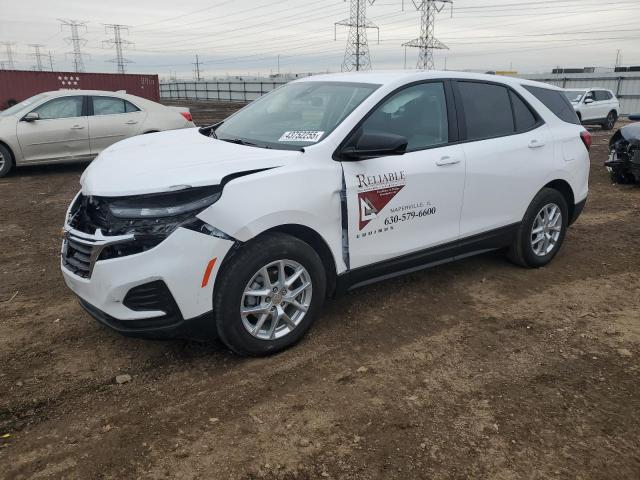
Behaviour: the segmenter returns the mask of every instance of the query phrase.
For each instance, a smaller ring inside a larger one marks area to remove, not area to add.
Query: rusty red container
[[[158,75],[91,73],[61,72],[0,70],[0,109],[6,108],[10,102],[19,102],[39,93],[64,89],[100,90],[111,91],[124,90],[128,93],[159,102],[159,82]]]

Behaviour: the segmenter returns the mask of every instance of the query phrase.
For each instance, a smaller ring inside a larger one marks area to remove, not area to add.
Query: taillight
[[[589,150],[592,144],[592,138],[591,134],[587,130],[584,130],[580,132],[580,137],[588,151]]]
[[[184,117],[186,121],[192,122],[193,120],[192,114],[189,112],[180,112],[180,114]]]

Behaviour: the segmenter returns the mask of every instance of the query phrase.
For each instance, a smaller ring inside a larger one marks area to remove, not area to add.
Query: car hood
[[[86,195],[113,197],[163,192],[186,187],[193,187],[219,184],[225,176],[244,172],[283,166],[295,161],[302,153],[298,151],[273,150],[228,143],[202,135],[197,128],[179,130],[143,135],[119,142],[104,150],[90,165],[81,177],[82,193]]]

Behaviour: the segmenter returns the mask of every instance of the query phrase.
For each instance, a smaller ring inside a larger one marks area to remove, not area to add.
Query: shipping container
[[[127,93],[139,96],[154,101],[160,101],[158,75],[118,74],[94,73],[60,72],[34,71],[0,70],[0,110],[6,108],[15,102],[19,102],[39,93],[64,89],[98,90],[113,91],[125,90]]]

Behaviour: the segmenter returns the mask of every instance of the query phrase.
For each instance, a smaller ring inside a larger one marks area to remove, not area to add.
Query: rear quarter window
[[[552,112],[556,117],[565,122],[573,124],[580,125],[580,122],[576,113],[573,107],[562,91],[558,91],[545,88],[526,85],[522,86],[532,94]]]

